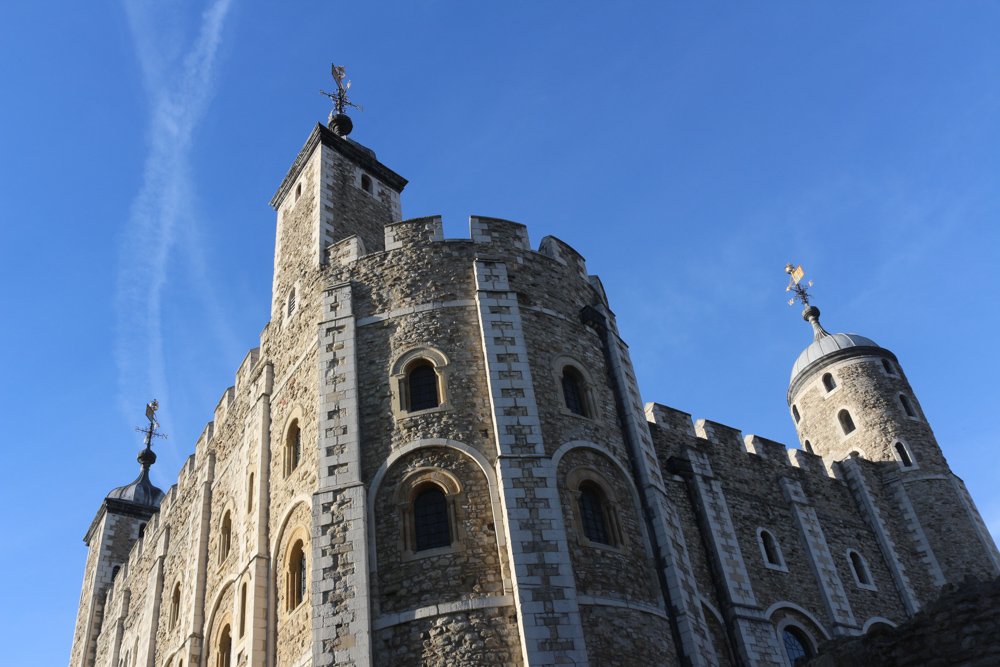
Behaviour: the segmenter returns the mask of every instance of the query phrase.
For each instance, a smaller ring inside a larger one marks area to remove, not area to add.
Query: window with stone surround
[[[581,544],[618,550],[624,546],[623,533],[621,529],[618,498],[612,491],[613,485],[598,471],[588,467],[576,467],[567,474],[566,483],[574,503],[572,523]]]
[[[228,624],[223,627],[217,646],[216,667],[231,667],[232,638],[231,637],[231,628]]]
[[[902,467],[907,468],[914,467],[914,460],[908,448],[904,443],[897,441],[893,447],[897,460]]]
[[[221,565],[227,559],[231,549],[232,529],[232,525],[231,512],[227,510],[224,515],[221,525],[219,538],[218,557],[218,561]]]
[[[361,186],[364,191],[370,194],[373,194],[373,186],[372,179],[366,174],[362,174],[361,179]]]
[[[451,405],[449,400],[448,381],[450,365],[447,357],[437,349],[426,347],[412,349],[398,357],[391,367],[390,387],[393,393],[393,411],[395,419],[438,411],[451,410]]]
[[[765,566],[770,569],[786,572],[788,571],[778,542],[774,535],[768,530],[764,528],[757,528],[757,534],[759,545]]]
[[[300,539],[295,541],[288,553],[286,568],[286,611],[291,611],[295,609],[303,602],[307,588],[307,565],[304,541]]]
[[[856,429],[853,419],[847,409],[841,409],[838,414],[838,421],[843,431],[844,435],[848,435]]]
[[[803,444],[804,450],[809,453],[812,454],[814,453],[813,450],[811,443],[809,440],[805,440]]]
[[[846,554],[856,585],[860,588],[873,591],[877,590],[873,582],[870,571],[864,558],[858,552],[853,549],[848,549]]]
[[[302,191],[302,186],[300,182],[298,185],[297,183],[294,199],[296,202],[300,198]]]
[[[290,317],[294,313],[296,306],[296,289],[294,286],[289,292],[287,299],[286,317]]]
[[[837,386],[836,382],[831,373],[827,373],[822,376],[822,380],[824,387],[827,392],[833,391]]]
[[[916,413],[911,404],[907,396],[903,394],[899,394],[899,399],[905,413],[909,417],[916,417]]]
[[[791,409],[792,414],[795,424],[799,424],[801,417],[797,406],[793,405]]]
[[[463,490],[457,478],[447,471],[435,468],[422,468],[411,473],[401,480],[394,494],[394,499],[400,524],[399,546],[404,561],[456,551],[462,548],[463,541],[458,516],[461,506],[465,503]]]
[[[250,472],[248,479],[247,492],[247,510],[248,514],[253,510],[254,500],[254,488],[255,476],[254,472]]]
[[[784,628],[782,632],[783,647],[791,665],[795,665],[795,661],[799,658],[811,659],[814,655],[814,650],[807,636],[799,628],[789,625]]]
[[[169,629],[174,629],[178,623],[180,610],[181,594],[181,587],[180,582],[175,584],[171,598],[169,614]]]
[[[883,358],[881,361],[885,372],[889,375],[896,375],[895,370],[893,366],[889,360]]]
[[[561,394],[562,402],[560,408],[561,414],[594,419],[598,418],[596,397],[594,391],[596,384],[581,362],[574,358],[567,355],[559,355],[553,360],[552,369],[554,378]]]
[[[298,467],[301,457],[301,430],[297,418],[291,421],[286,431],[283,458],[283,473],[286,478]]]
[[[247,584],[245,581],[241,587],[240,597],[239,618],[239,637],[243,637],[245,633],[246,621],[247,591]]]

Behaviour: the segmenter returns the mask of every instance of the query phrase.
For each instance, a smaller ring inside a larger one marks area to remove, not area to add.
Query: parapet
[[[231,386],[225,390],[214,411],[215,417],[214,422],[223,423],[229,406],[235,399],[235,387]]]
[[[746,452],[741,430],[715,422],[703,419],[699,419],[695,424],[695,435],[712,443],[728,447],[735,451]]]
[[[470,230],[472,241],[476,243],[484,243],[500,245],[501,247],[519,250],[527,252],[531,250],[530,241],[528,236],[527,227],[523,224],[501,219],[477,216],[470,216]]]
[[[644,410],[647,421],[651,422],[663,428],[678,431],[686,435],[695,436],[695,432],[693,422],[690,414],[656,403],[646,403]]]
[[[540,244],[538,252],[555,260],[560,263],[569,267],[575,270],[586,280],[588,276],[585,259],[574,249],[564,242],[553,236],[545,236]]]
[[[747,452],[753,453],[765,458],[780,462],[786,464],[791,463],[788,455],[788,451],[784,445],[775,441],[764,438],[754,435],[748,435],[744,438],[744,442]]]
[[[411,245],[417,245],[430,242],[439,242],[444,240],[442,217],[438,216],[428,216],[387,224],[384,229],[385,239],[385,247],[387,251],[401,248]]]

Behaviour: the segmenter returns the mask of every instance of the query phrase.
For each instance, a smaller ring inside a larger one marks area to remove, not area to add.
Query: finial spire
[[[147,404],[145,414],[150,423],[145,427],[136,427],[136,431],[145,434],[145,447],[136,458],[145,472],[156,460],[156,455],[151,449],[153,437],[168,438],[165,434],[155,432],[160,425],[156,420],[156,412],[158,409],[158,401],[155,399]]]
[[[819,322],[820,311],[817,307],[810,305],[809,300],[811,296],[806,289],[814,284],[811,280],[805,285],[800,284],[805,274],[801,266],[794,266],[790,263],[785,266],[785,272],[790,275],[790,281],[785,292],[791,291],[795,293],[794,297],[787,302],[792,306],[796,300],[801,301],[805,307],[801,316],[812,325],[814,332],[814,342],[830,334],[823,329]]]
[[[334,110],[330,113],[328,125],[338,136],[346,137],[353,130],[353,123],[345,113],[346,108],[351,107],[363,112],[363,107],[350,102],[347,95],[347,91],[351,85],[351,81],[343,82],[345,75],[345,68],[331,64],[332,75],[337,85],[337,93],[328,93],[321,90],[320,93],[330,98],[334,104]]]

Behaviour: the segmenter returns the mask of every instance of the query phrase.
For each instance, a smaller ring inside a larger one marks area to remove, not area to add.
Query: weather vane
[[[334,102],[336,115],[343,115],[346,108],[351,107],[363,112],[363,107],[350,102],[347,95],[347,91],[351,86],[349,79],[345,84],[343,80],[345,76],[345,68],[332,64],[332,75],[337,85],[337,93],[328,93],[322,90],[319,92],[328,97]]]
[[[813,282],[810,280],[807,285],[802,286],[801,281],[804,276],[804,272],[801,265],[795,267],[790,263],[786,265],[785,270],[790,276],[790,280],[789,284],[786,288],[786,292],[791,291],[797,295],[788,301],[788,305],[793,305],[796,300],[800,300],[805,306],[809,306],[809,300],[812,296],[807,293],[807,288],[812,286]]]
[[[159,407],[157,399],[155,399],[147,404],[145,414],[150,423],[145,427],[136,427],[135,431],[146,434],[145,443],[147,449],[151,448],[153,437],[160,437],[166,439],[166,435],[161,433],[157,433],[156,430],[160,425],[156,420],[155,414]]]

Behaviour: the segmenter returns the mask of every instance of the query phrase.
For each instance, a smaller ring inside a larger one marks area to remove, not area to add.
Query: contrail
[[[193,218],[193,193],[188,164],[193,130],[201,118],[213,91],[213,68],[224,24],[232,0],[213,0],[202,14],[197,35],[185,52],[179,31],[168,28],[177,23],[176,11],[151,1],[126,0],[124,4],[151,109],[149,132],[150,149],[145,162],[142,186],[132,204],[129,218],[120,238],[116,297],[117,325],[116,359],[119,381],[119,405],[129,415],[155,395],[164,403],[169,402],[162,341],[161,294],[167,278],[170,255],[179,230]]]

